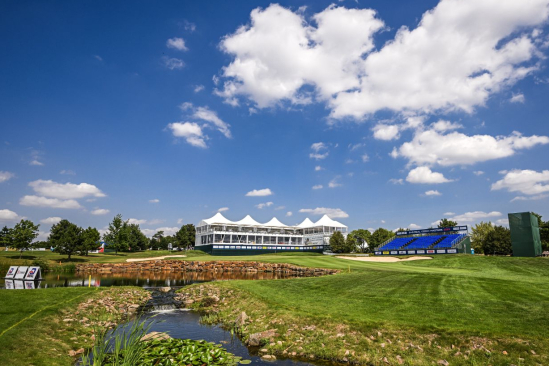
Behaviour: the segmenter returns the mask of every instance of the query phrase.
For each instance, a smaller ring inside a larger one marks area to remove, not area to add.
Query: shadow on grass
[[[29,260],[33,260],[39,258],[35,256],[24,255],[20,257],[19,255],[14,255],[12,256],[7,256],[4,258],[14,259]]]

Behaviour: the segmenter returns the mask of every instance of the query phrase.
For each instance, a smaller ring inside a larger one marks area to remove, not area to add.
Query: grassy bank
[[[0,365],[74,365],[75,356],[71,356],[71,352],[90,347],[93,343],[92,335],[95,326],[107,327],[112,326],[123,319],[130,313],[128,305],[144,302],[148,294],[144,290],[136,288],[91,289],[87,288],[53,288],[28,291],[2,291],[0,295]]]
[[[301,265],[343,269],[341,274],[327,277],[272,281],[236,281],[207,284],[225,300],[213,304],[209,319],[232,325],[239,312],[244,311],[252,318],[244,331],[247,335],[273,328],[279,334],[266,342],[265,348],[272,354],[290,354],[351,361],[366,364],[396,364],[423,365],[446,361],[453,365],[526,365],[549,364],[549,340],[546,335],[549,324],[549,260],[538,258],[510,258],[455,256],[436,257],[429,261],[390,263],[359,262],[320,256],[287,257],[271,256],[265,261],[283,261]]]

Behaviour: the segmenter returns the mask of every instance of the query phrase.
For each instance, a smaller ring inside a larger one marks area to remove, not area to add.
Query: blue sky
[[[103,229],[117,212],[139,224],[148,236],[163,227],[168,234],[183,223],[196,223],[220,211],[233,221],[250,214],[261,223],[276,215],[283,223],[297,224],[307,217],[315,220],[325,213],[353,228],[426,228],[442,217],[453,217],[461,224],[471,225],[483,220],[505,224],[508,212],[535,211],[549,218],[549,139],[547,131],[549,84],[547,57],[549,53],[548,1],[412,1],[328,1],[184,2],[100,2],[12,1],[0,3],[2,43],[0,97],[0,225],[12,225],[23,216],[41,223],[41,239],[59,218]]]

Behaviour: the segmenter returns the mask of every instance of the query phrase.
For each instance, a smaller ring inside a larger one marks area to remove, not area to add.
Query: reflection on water
[[[137,286],[146,288],[150,287],[175,286],[183,286],[195,283],[225,280],[264,280],[294,278],[298,276],[288,274],[268,272],[260,273],[236,272],[232,273],[226,272],[219,273],[209,272],[177,272],[163,271],[159,272],[145,271],[143,272],[99,274],[69,273],[49,273],[43,274],[42,280],[34,282],[34,288],[66,287],[88,286],[99,287],[122,286]],[[33,288],[22,281],[13,281],[0,279],[0,287],[8,289],[16,289]]]

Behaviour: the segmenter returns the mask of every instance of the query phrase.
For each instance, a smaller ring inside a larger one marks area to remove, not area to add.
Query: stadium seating
[[[402,250],[427,249],[441,249],[452,248],[453,243],[458,242],[462,238],[466,236],[466,234],[451,234],[447,235],[438,235],[415,237],[397,237],[392,240],[381,247],[377,250],[383,251],[404,249]]]
[[[451,248],[452,246],[452,242],[457,239],[461,237],[465,236],[465,234],[452,234],[445,237],[444,237],[442,241],[441,241],[432,248],[436,249],[440,249]]]
[[[391,241],[380,248],[378,249],[381,250],[395,250],[400,248],[401,247],[406,245],[412,241],[416,239],[417,238],[412,238],[408,237],[404,238],[400,237],[402,238],[396,238]]]

